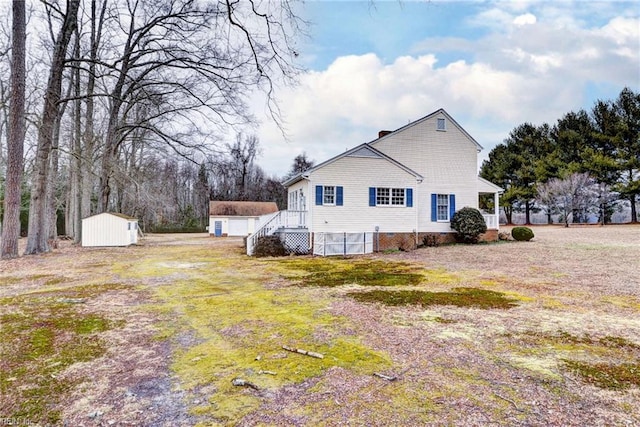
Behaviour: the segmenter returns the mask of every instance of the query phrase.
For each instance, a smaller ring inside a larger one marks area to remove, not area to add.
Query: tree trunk
[[[9,133],[8,146],[6,186],[4,204],[4,222],[2,230],[0,255],[4,259],[14,258],[18,256],[18,242],[20,230],[21,186],[23,171],[23,160],[25,129],[25,82],[26,78],[25,55],[26,31],[25,0],[13,0],[12,32],[11,95]]]
[[[513,215],[513,208],[511,207],[503,206],[503,211],[504,209],[507,225],[509,225],[513,224],[512,213]]]
[[[35,171],[31,193],[27,247],[25,254],[36,254],[51,251],[47,240],[48,228],[47,205],[47,188],[49,180],[50,158],[54,135],[54,125],[58,114],[64,65],[67,47],[77,24],[77,16],[80,0],[68,0],[66,14],[55,43],[50,71],[44,101],[42,119],[38,132],[38,138],[35,162]]]
[[[531,209],[531,205],[529,200],[528,199],[525,203],[525,223],[526,225],[530,225],[531,224],[530,217]]]
[[[92,214],[91,203],[91,198],[94,184],[92,171],[94,166],[93,159],[95,143],[94,126],[94,100],[93,96],[95,88],[96,64],[104,20],[107,2],[106,0],[102,2],[99,19],[96,21],[96,0],[91,0],[91,44],[89,68],[87,79],[87,93],[85,119],[85,127],[83,137],[82,162],[82,184],[81,217],[84,218]],[[81,232],[77,240],[81,239]]]
[[[59,160],[60,152],[59,147],[61,127],[62,117],[64,116],[67,105],[65,101],[58,109],[57,116],[53,130],[53,134],[50,167],[50,182],[47,186],[47,190],[46,199],[48,224],[47,237],[49,244],[54,244],[53,248],[57,247],[57,238],[58,234],[57,223],[57,202],[56,185],[59,181],[58,172],[59,174]],[[74,82],[70,81],[66,95],[67,99],[71,94]]]
[[[46,202],[47,210],[46,214],[47,218],[47,239],[48,243],[54,242],[54,247],[58,246],[55,242],[57,239],[57,212],[56,189],[56,183],[58,182],[59,160],[59,146],[61,119],[63,113],[59,112],[55,125],[51,153],[50,169],[49,176],[51,177],[46,188]]]
[[[630,196],[631,214],[631,222],[633,223],[638,223],[637,216],[636,200],[636,196],[635,194]]]
[[[80,98],[81,94],[80,79],[80,64],[76,64],[73,74],[74,107],[73,114],[73,132],[72,139],[73,143],[71,151],[70,168],[70,176],[66,234],[73,238],[74,243],[80,243],[81,224],[82,184],[82,141],[81,112],[81,102]],[[76,36],[74,54],[76,58],[80,56],[80,42],[79,35],[76,31]]]

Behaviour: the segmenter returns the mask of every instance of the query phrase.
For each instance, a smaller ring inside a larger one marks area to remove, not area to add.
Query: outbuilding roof
[[[210,209],[209,214],[212,216],[259,216],[277,212],[279,210],[275,202],[237,201],[210,201]]]
[[[86,217],[83,219],[86,219],[103,215],[109,215],[114,216],[131,221],[138,221],[138,219],[134,217],[129,216],[125,214],[114,212],[103,212]]]

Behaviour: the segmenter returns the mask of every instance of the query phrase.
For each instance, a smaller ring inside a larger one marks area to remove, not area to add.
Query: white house
[[[246,236],[254,232],[261,224],[261,219],[267,218],[271,214],[278,213],[278,206],[273,202],[231,201],[210,201],[209,224],[209,234],[216,237],[231,236]]]
[[[247,241],[247,252],[251,254],[257,237],[269,234],[279,234],[288,246],[287,236],[293,233],[298,236],[307,235],[306,244],[308,250],[320,255],[338,253],[363,253],[394,248],[411,249],[432,238],[440,242],[454,240],[455,232],[450,227],[450,220],[455,211],[466,206],[479,208],[481,196],[490,200],[491,211],[483,213],[488,229],[485,240],[497,239],[500,187],[477,176],[478,153],[483,148],[442,108],[395,131],[381,131],[375,140],[360,145],[326,161],[284,182],[288,192],[288,208],[264,223]]]
[[[82,219],[82,247],[109,246],[126,246],[138,243],[138,220],[134,218],[118,213],[102,213]]]

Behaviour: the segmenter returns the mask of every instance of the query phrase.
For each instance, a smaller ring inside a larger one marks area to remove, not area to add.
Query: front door
[[[221,237],[222,235],[222,221],[215,221],[214,224],[215,236],[217,237]]]

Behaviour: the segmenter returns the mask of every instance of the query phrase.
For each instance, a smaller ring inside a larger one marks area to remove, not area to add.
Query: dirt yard
[[[148,235],[138,246],[126,248],[81,248],[65,243],[53,253],[0,262],[0,323],[2,336],[0,366],[0,424],[55,426],[209,426],[213,425],[272,426],[342,425],[391,426],[401,425],[512,426],[640,426],[640,226],[573,227],[535,227],[533,241],[471,245],[452,245],[345,259],[301,257],[254,259],[243,256],[241,239],[214,239],[204,235]],[[312,352],[311,356],[283,348]]]

